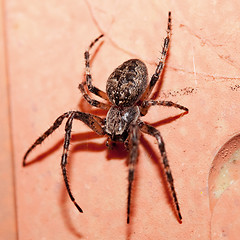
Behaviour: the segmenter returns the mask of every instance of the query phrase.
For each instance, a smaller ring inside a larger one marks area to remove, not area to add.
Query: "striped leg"
[[[52,126],[37,139],[34,143],[27,151],[24,156],[23,161],[23,166],[27,165],[26,164],[26,160],[30,152],[38,145],[39,145],[51,134],[60,126],[65,118],[69,117],[72,112],[73,111],[70,111],[63,114],[57,118]]]
[[[104,135],[106,133],[105,132],[102,126],[104,125],[105,120],[97,116],[77,111],[70,111],[66,113],[65,113],[56,119],[56,120],[52,126],[41,136],[37,139],[33,145],[29,148],[24,156],[23,162],[23,166],[27,165],[26,164],[26,159],[28,155],[36,146],[40,144],[51,134],[60,126],[65,118],[69,118],[68,119],[65,126],[65,135],[63,148],[63,152],[62,156],[61,163],[62,172],[65,184],[70,198],[80,212],[84,212],[82,210],[76,202],[74,198],[70,189],[69,182],[67,176],[67,171],[66,169],[68,152],[70,143],[73,119],[76,119],[81,121],[84,123],[95,132],[100,135]]]
[[[166,58],[168,52],[170,40],[171,30],[171,12],[169,12],[168,18],[167,35],[165,39],[164,38],[164,42],[163,46],[160,60],[155,71],[155,72],[151,78],[150,82],[145,92],[140,100],[141,101],[143,101],[147,99],[151,93],[156,83],[159,79],[165,64]]]
[[[91,49],[99,39],[103,37],[104,35],[102,34],[92,42],[91,43],[89,46],[88,50],[84,52],[85,64],[86,80],[87,86],[89,91],[102,98],[106,100],[108,100],[107,94],[101,90],[96,87],[92,85],[92,77],[90,71],[90,51]]]
[[[86,92],[84,88],[85,83],[86,84],[85,82],[80,84],[79,83],[79,88],[81,92],[82,93],[85,100],[91,105],[95,107],[108,110],[110,107],[110,105],[103,103],[91,98]]]
[[[139,136],[139,128],[137,124],[133,124],[131,129],[129,141],[129,148],[130,152],[129,159],[129,168],[128,183],[129,181],[128,189],[128,193],[127,212],[127,222],[129,225],[130,219],[130,213],[131,199],[131,195],[132,185],[134,178],[135,167],[138,155]]]
[[[76,119],[81,121],[88,125],[90,128],[100,135],[104,135],[106,133],[105,132],[101,126],[102,123],[103,125],[103,120],[100,118],[96,116],[90,114],[84,113],[77,111],[73,111],[75,112],[72,112],[67,121],[65,128],[65,136],[62,155],[61,164],[62,172],[66,188],[68,192],[69,196],[71,200],[79,211],[80,212],[84,212],[76,202],[70,189],[69,181],[68,180],[66,167],[69,148],[71,136],[71,134],[73,119]]]
[[[178,204],[177,196],[175,191],[174,182],[169,164],[167,157],[167,156],[163,139],[159,131],[153,127],[141,121],[139,121],[139,126],[141,131],[150,135],[156,138],[157,142],[158,142],[158,146],[161,153],[162,158],[162,162],[164,167],[165,174],[170,188],[175,207],[179,221],[181,222],[182,217],[180,211],[179,202]]]
[[[141,115],[144,116],[146,115],[148,111],[151,106],[162,105],[160,106],[174,107],[185,111],[186,112],[190,111],[188,110],[189,109],[183,106],[170,101],[163,101],[147,100],[149,101],[144,101],[141,106],[140,111],[141,111]]]

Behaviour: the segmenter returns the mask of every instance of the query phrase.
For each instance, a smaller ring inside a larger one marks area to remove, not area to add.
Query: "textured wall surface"
[[[240,222],[234,220],[239,214],[239,177],[231,175],[224,186],[224,173],[220,170],[222,165],[226,171],[232,162],[231,169],[239,169],[238,157],[239,141],[234,145],[231,153],[221,161],[216,156],[221,147],[240,131],[239,98],[240,90],[239,5],[238,1],[172,1],[168,3],[164,1],[99,1],[9,0],[2,3],[1,27],[1,55],[0,59],[1,93],[1,160],[0,176],[1,184],[1,196],[0,239],[16,239],[16,231],[19,239],[70,239],[186,239],[190,240],[227,239],[237,239],[240,233]],[[79,214],[69,199],[62,178],[60,164],[64,132],[64,125],[29,156],[29,165],[24,169],[21,164],[23,156],[28,147],[50,126],[57,117],[66,111],[75,109],[103,116],[107,113],[89,106],[83,99],[77,87],[84,78],[84,61],[83,54],[89,43],[101,33],[105,34],[104,43],[94,49],[92,65],[93,83],[101,89],[105,91],[106,80],[115,67],[130,58],[139,58],[147,64],[150,76],[154,71],[166,33],[168,10],[172,10],[172,35],[170,49],[164,73],[155,90],[160,90],[160,94],[154,94],[155,99],[167,100],[179,103],[189,108],[189,113],[176,119],[181,110],[164,107],[153,107],[143,119],[159,129],[165,141],[168,156],[183,217],[183,224],[178,224],[169,196],[161,166],[157,163],[161,161],[155,139],[145,135],[141,139],[140,153],[134,183],[131,221],[130,225],[126,225],[127,175],[127,152],[120,146],[110,152],[105,146],[106,138],[98,136],[90,131],[88,127],[80,122],[74,122],[72,142],[68,169],[71,188],[77,201],[84,210],[84,214]],[[223,184],[221,195],[217,195],[218,184]],[[233,162],[231,154],[235,154]]]

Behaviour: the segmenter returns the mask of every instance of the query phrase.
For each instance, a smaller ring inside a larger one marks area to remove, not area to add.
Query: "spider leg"
[[[86,83],[87,82],[82,82],[84,83],[79,84],[79,89],[83,95],[84,99],[91,105],[95,107],[108,110],[111,107],[107,104],[103,103],[91,98],[90,97],[86,92],[84,88],[84,86]]]
[[[101,90],[96,87],[92,85],[92,77],[90,71],[90,53],[89,53],[91,49],[99,39],[103,37],[104,36],[103,34],[98,37],[89,45],[88,50],[86,50],[84,54],[85,62],[85,64],[86,80],[87,86],[89,91],[102,98],[106,100],[108,100],[107,94]]]
[[[23,166],[27,165],[26,164],[26,160],[30,152],[38,145],[39,145],[50,135],[61,125],[64,119],[69,117],[75,111],[70,111],[68,112],[67,112],[58,117],[50,128],[41,135],[32,145],[27,151],[24,156],[23,161]],[[75,118],[77,118],[82,121],[89,126],[92,130],[96,132],[97,134],[102,135],[104,134],[104,131],[101,126],[102,125],[104,124],[104,120],[97,116],[90,114],[83,113],[79,112],[75,112]],[[78,116],[82,114],[82,117]]]
[[[130,219],[130,213],[131,199],[131,195],[132,185],[134,178],[135,167],[138,155],[138,151],[139,135],[139,128],[137,124],[135,123],[134,123],[131,128],[131,130],[129,140],[129,148],[130,152],[129,157],[129,166],[128,183],[129,181],[128,188],[128,192],[127,211],[127,222],[129,225]]]
[[[77,203],[76,204],[75,198],[74,198],[70,189],[69,182],[68,180],[66,167],[67,163],[67,155],[68,153],[71,136],[72,123],[73,121],[74,116],[74,112],[73,112],[68,119],[65,128],[65,135],[63,151],[62,155],[61,164],[62,172],[63,176],[67,191],[68,191],[69,196],[71,200],[79,211],[80,212],[82,213],[83,211]]]
[[[157,142],[158,142],[158,146],[161,153],[162,158],[162,162],[164,167],[165,174],[170,187],[172,196],[174,201],[174,203],[177,213],[179,221],[181,222],[182,218],[180,211],[179,202],[178,204],[177,196],[175,191],[174,182],[170,168],[167,156],[163,139],[160,133],[157,129],[152,126],[145,123],[139,120],[138,123],[139,126],[141,131],[150,135],[156,138]]]
[[[62,155],[61,164],[62,172],[66,188],[68,192],[69,196],[71,200],[79,211],[79,212],[83,212],[83,211],[76,202],[71,191],[67,175],[66,164],[67,166],[67,159],[69,148],[71,136],[71,134],[73,119],[76,119],[81,121],[88,125],[90,128],[100,135],[104,135],[105,133],[104,129],[100,126],[104,121],[104,120],[97,116],[77,111],[73,111],[75,112],[72,112],[67,121],[65,128],[65,136]]]
[[[165,64],[166,58],[168,52],[170,40],[171,30],[171,12],[169,12],[168,17],[167,35],[164,40],[164,42],[162,50],[161,57],[158,64],[156,69],[155,72],[151,78],[150,82],[145,91],[143,95],[140,100],[141,101],[143,101],[147,99],[151,93],[156,83],[160,77],[161,74]]]
[[[161,101],[149,100],[147,101],[143,101],[140,108],[141,114],[143,116],[145,116],[147,113],[150,107],[153,106],[160,105],[170,107],[174,107],[185,111],[186,112],[190,111],[188,110],[189,109],[183,106],[170,101]]]
[[[62,172],[65,184],[70,198],[80,212],[84,212],[82,210],[76,202],[74,198],[70,189],[69,182],[67,176],[67,172],[66,168],[67,162],[67,158],[69,147],[71,135],[72,125],[73,119],[76,119],[81,121],[87,125],[95,132],[99,135],[104,135],[105,131],[102,125],[104,125],[105,120],[97,116],[77,111],[70,111],[65,113],[56,119],[53,125],[41,136],[37,139],[33,145],[29,148],[24,156],[23,165],[24,167],[26,164],[26,159],[28,155],[36,146],[40,144],[52,133],[60,126],[65,118],[68,118],[65,128],[65,136],[63,148],[63,152],[62,156],[61,163]]]
[[[73,112],[71,111],[70,111],[63,114],[57,118],[52,126],[37,139],[33,144],[27,151],[24,156],[23,161],[23,166],[27,165],[26,164],[26,159],[29,154],[36,146],[40,144],[51,134],[63,123],[61,122]]]

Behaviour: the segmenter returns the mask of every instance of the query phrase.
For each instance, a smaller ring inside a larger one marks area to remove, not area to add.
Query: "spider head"
[[[146,65],[141,61],[137,59],[131,59],[118,66],[114,71],[109,77],[107,81],[106,91],[110,101],[116,106],[125,107],[129,107],[134,105],[140,98],[146,89],[147,83],[148,74]]]

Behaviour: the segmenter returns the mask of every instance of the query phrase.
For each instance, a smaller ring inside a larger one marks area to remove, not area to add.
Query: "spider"
[[[126,147],[129,151],[128,168],[128,187],[127,210],[127,224],[130,220],[131,192],[134,178],[135,166],[137,161],[139,140],[141,132],[153,136],[157,141],[160,152],[166,178],[170,189],[178,219],[180,223],[182,218],[179,205],[176,194],[173,179],[168,160],[163,139],[160,133],[157,129],[141,120],[140,117],[146,115],[150,107],[158,105],[177,108],[183,110],[187,114],[188,108],[170,101],[157,101],[148,99],[155,85],[160,77],[164,67],[169,47],[171,31],[171,12],[169,12],[168,17],[167,32],[167,36],[165,37],[160,59],[153,75],[152,76],[149,84],[147,84],[148,78],[148,73],[146,65],[140,59],[131,59],[126,61],[116,68],[108,78],[106,86],[106,93],[92,85],[92,77],[90,71],[90,51],[97,41],[103,37],[103,34],[94,40],[89,46],[87,50],[84,54],[85,60],[85,81],[79,85],[79,89],[83,95],[84,99],[91,105],[98,108],[108,110],[106,118],[101,118],[95,115],[78,111],[69,111],[58,117],[50,128],[39,137],[27,151],[24,156],[23,163],[24,167],[26,164],[26,160],[29,154],[36,146],[40,144],[61,125],[64,119],[68,119],[65,126],[65,134],[61,164],[62,173],[68,194],[71,200],[79,211],[84,212],[77,203],[70,189],[66,168],[67,164],[69,147],[71,136],[72,125],[74,119],[81,121],[99,135],[107,135],[107,140],[106,145],[110,148],[116,142],[123,142]],[[100,102],[91,98],[87,93],[85,88],[99,97],[108,101],[108,103]]]

